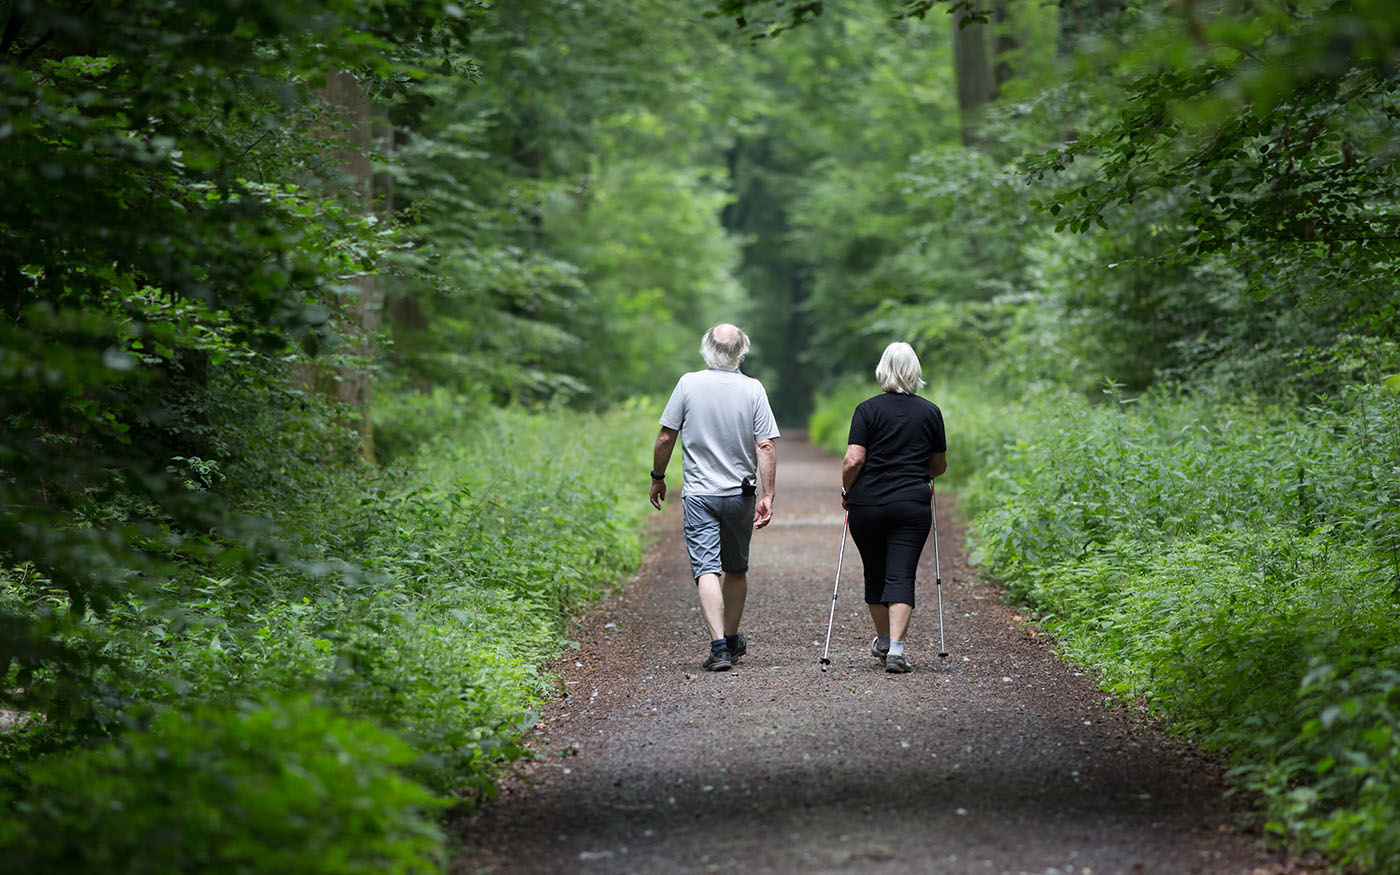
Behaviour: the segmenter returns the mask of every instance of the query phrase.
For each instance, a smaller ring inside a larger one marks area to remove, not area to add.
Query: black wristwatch
[[[665,474],[658,474],[654,471],[650,471],[650,475],[653,481],[665,481]]]

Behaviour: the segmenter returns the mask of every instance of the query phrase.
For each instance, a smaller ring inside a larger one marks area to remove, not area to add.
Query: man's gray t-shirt
[[[712,369],[687,373],[680,378],[660,418],[662,427],[680,430],[683,453],[683,478],[682,495],[740,495],[745,477],[757,482],[757,441],[779,437],[779,432],[764,389],[759,381],[734,370]]]

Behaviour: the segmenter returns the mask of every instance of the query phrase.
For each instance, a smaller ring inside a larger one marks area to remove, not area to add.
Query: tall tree
[[[1056,43],[1059,56],[1066,58],[1072,56],[1083,37],[1109,27],[1115,16],[1126,8],[1124,0],[1059,0],[1059,29]]]
[[[748,101],[729,72],[745,63],[731,46],[666,5],[634,0],[575,5],[528,0],[492,8],[476,34],[472,55],[483,80],[472,89],[436,85],[419,124],[403,131],[398,204],[419,222],[414,250],[400,253],[390,294],[394,371],[420,385],[439,384],[500,399],[564,398],[602,406],[633,393],[663,391],[664,363],[688,354],[707,317],[735,317],[734,243],[716,221],[724,197],[721,164],[730,113]]]
[[[1020,44],[1012,13],[1012,0],[993,0],[991,19],[993,26],[994,37],[993,54],[993,96],[999,96],[1003,87],[1016,73],[1013,59],[1019,48]]]
[[[962,140],[964,145],[971,146],[977,143],[986,106],[994,97],[995,89],[988,58],[984,20],[986,16],[972,7],[971,3],[958,3],[952,9],[954,23],[952,32],[958,100],[962,122]]]
[[[348,351],[361,362],[357,365],[314,364],[309,366],[312,381],[317,390],[340,402],[353,412],[350,423],[360,437],[361,455],[367,462],[374,459],[373,429],[370,414],[372,382],[369,360],[372,356],[374,339],[382,323],[383,295],[373,271],[365,270],[348,280],[354,291],[346,301],[342,316]],[[367,216],[386,215],[387,209],[376,209],[377,185],[383,177],[375,173],[372,154],[376,147],[375,116],[367,84],[345,70],[336,69],[328,73],[321,94],[332,108],[335,117],[327,136],[337,145],[334,153],[346,178],[348,198]]]

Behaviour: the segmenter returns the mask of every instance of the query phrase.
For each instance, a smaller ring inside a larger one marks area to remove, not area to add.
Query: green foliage
[[[184,838],[154,851],[148,869],[413,870],[436,863],[410,840],[420,813],[397,810],[425,796],[401,775],[472,805],[493,794],[496,771],[524,754],[519,738],[548,682],[537,669],[559,646],[565,618],[637,563],[640,496],[628,489],[655,426],[633,406],[607,416],[492,408],[513,400],[573,397],[603,408],[660,379],[658,364],[692,348],[706,322],[735,305],[734,246],[715,216],[723,206],[723,106],[700,83],[732,49],[696,40],[691,20],[667,5],[618,0],[606,8],[539,3],[331,0],[294,4],[144,0],[119,5],[21,0],[0,10],[0,129],[10,187],[0,206],[0,697],[29,721],[0,739],[23,816],[13,822],[36,868],[102,868],[161,828],[197,836],[197,826],[158,818],[154,802],[190,792],[190,819],[221,819],[237,859],[196,858]],[[326,814],[321,832],[292,838],[268,827],[269,847],[239,832],[264,826],[246,813],[302,818],[318,786],[363,815],[361,822]],[[248,770],[247,750],[286,754],[267,768],[317,777],[306,793],[277,782],[219,802],[205,784]],[[378,470],[359,458],[369,445],[364,416],[326,397],[363,399],[377,363],[413,390],[377,389]],[[353,766],[332,777],[287,722],[338,740]],[[125,796],[108,782],[30,805],[51,788],[106,769],[135,784]],[[362,324],[379,311],[370,277],[378,272],[393,340],[388,356]],[[201,731],[210,747],[189,754],[211,772],[143,773],[181,756]],[[310,698],[392,733],[400,742],[297,704]],[[331,93],[370,98],[360,114],[339,112]],[[335,782],[364,777],[383,809]],[[88,844],[39,847],[56,829]],[[231,702],[272,702],[244,721]],[[370,202],[368,159],[381,162]],[[308,858],[277,855],[282,840]]]
[[[738,60],[731,49],[664,4],[615,0],[603,6],[532,2],[504,4],[490,10],[473,41],[473,56],[483,79],[470,89],[448,79],[431,83],[423,91],[432,101],[402,137],[397,154],[395,204],[413,223],[414,244],[395,255],[388,320],[395,342],[389,358],[397,378],[469,393],[484,390],[497,402],[567,399],[600,408],[636,393],[662,391],[661,376],[682,350],[691,351],[709,321],[736,317],[735,244],[714,219],[724,204],[723,138],[730,85],[714,88],[715,72]]]
[[[770,38],[822,16],[826,4],[821,0],[796,0],[790,3],[785,0],[716,0],[701,15],[708,19],[724,19],[732,23],[735,33],[742,34],[753,40]]]
[[[27,769],[29,786],[20,798],[6,800],[11,814],[0,826],[0,841],[11,869],[42,875],[81,871],[160,873],[249,873],[269,871],[323,873],[427,873],[440,871],[444,841],[431,816],[445,803],[395,771],[415,758],[412,748],[365,721],[346,719],[305,699],[167,713],[149,728],[93,750],[38,761]]]
[[[1332,3],[1318,1],[1290,5],[1205,3],[1168,11],[1167,4],[1145,3],[1125,30],[1088,55],[1081,81],[1100,96],[1099,107],[1080,120],[1084,136],[1026,159],[1028,177],[1053,183],[1035,201],[1055,217],[1059,229],[1107,237],[1103,260],[1128,275],[1080,300],[1101,325],[1123,321],[1129,344],[1167,345],[1184,354],[1165,369],[1206,366],[1235,357],[1245,360],[1219,370],[1242,375],[1255,392],[1276,384],[1280,372],[1298,368],[1310,353],[1338,343],[1361,352],[1394,341],[1397,321],[1390,277],[1397,257],[1397,179],[1392,154],[1400,39],[1392,9],[1380,2]],[[1351,376],[1336,373],[1328,384],[1305,386],[1305,391],[1343,386]]]
[[[1394,679],[1395,601],[1400,591],[1400,492],[1400,400],[1390,389],[1358,388],[1300,414],[1225,396],[1154,394],[1130,401],[1110,386],[1111,404],[1093,406],[1064,391],[997,401],[993,392],[962,392],[958,404],[975,473],[962,507],[972,518],[978,561],[1056,633],[1066,654],[1095,666],[1114,693],[1147,701],[1197,738],[1231,753],[1242,784],[1263,793],[1269,829],[1300,844],[1326,848],[1375,872],[1394,871],[1397,805]]]
[[[383,750],[398,772],[471,804],[492,794],[492,773],[515,758],[565,617],[637,561],[635,475],[654,425],[636,406],[597,416],[518,403],[607,407],[638,392],[663,390],[708,321],[743,321],[780,416],[804,416],[814,388],[831,392],[811,419],[815,438],[837,451],[883,344],[913,341],[950,430],[952,478],[978,475],[969,492],[984,561],[1041,610],[1073,651],[1239,757],[1242,779],[1266,792],[1274,829],[1380,868],[1396,849],[1391,608],[1400,587],[1396,401],[1371,385],[1396,372],[1395,17],[1383,0],[1336,3],[998,2],[719,2],[693,7],[637,0],[588,3],[325,0],[293,4],[137,0],[122,5],[18,0],[0,11],[0,129],[9,186],[0,208],[0,699],[34,718],[0,742],[15,763],[52,750],[34,781],[154,755],[185,711],[212,726],[245,726],[236,701],[318,701],[395,733],[413,756]],[[986,19],[997,88],[971,149],[962,146],[948,10],[971,8]],[[27,817],[75,818],[115,789],[99,782]],[[348,83],[371,99],[360,118],[336,111],[326,86]],[[338,406],[324,392],[365,401],[369,373],[378,380],[373,411]],[[1120,380],[1108,406],[1083,400],[1106,374]],[[1167,381],[1183,388],[1127,405],[1122,396]],[[386,293],[384,339],[363,328],[380,310],[369,288]],[[275,736],[281,704],[251,710]],[[322,714],[336,738],[368,735]],[[29,801],[22,769],[6,778]],[[369,416],[378,468],[367,465]]]
[[[371,270],[390,238],[340,180],[336,152],[344,126],[316,90],[334,70],[357,69],[389,99],[418,75],[409,64],[466,37],[468,4],[334,0],[291,5],[151,0],[116,5],[25,0],[5,5],[0,50],[0,127],[10,184],[0,206],[0,564],[18,569],[67,596],[67,620],[30,613],[0,613],[0,677],[0,699],[18,708],[39,709],[78,735],[102,735],[121,719],[122,702],[101,675],[126,669],[94,651],[58,645],[43,630],[52,623],[77,622],[129,596],[155,595],[164,579],[190,566],[267,560],[278,548],[264,523],[241,512],[230,499],[257,488],[255,478],[211,489],[216,472],[256,457],[274,480],[279,466],[295,463],[309,432],[318,432],[320,461],[344,462],[347,446],[325,404],[299,397],[295,368],[308,355],[332,349],[343,326],[342,311],[359,303],[357,279]]]
[[[339,468],[317,479],[311,466],[285,471],[304,491],[280,491],[266,507],[271,523],[297,535],[278,566],[197,568],[170,576],[144,598],[133,591],[101,614],[76,614],[62,594],[27,567],[0,577],[0,608],[30,618],[53,647],[85,656],[90,679],[104,694],[100,705],[131,726],[118,740],[89,753],[68,753],[74,726],[61,710],[35,713],[31,723],[2,737],[11,768],[3,776],[19,803],[0,840],[21,850],[36,872],[113,868],[106,860],[137,859],[145,871],[435,871],[442,852],[429,820],[440,796],[470,807],[492,797],[499,769],[526,754],[520,739],[552,684],[539,667],[560,649],[565,620],[638,564],[638,521],[646,506],[634,478],[643,468],[655,410],[635,404],[603,417],[560,409],[535,412],[495,409],[442,392],[424,397],[381,392],[380,426],[408,429],[395,465],[378,471]],[[201,460],[183,460],[182,475],[197,484],[219,475]],[[53,669],[41,665],[25,681],[41,689],[54,685]],[[247,479],[239,466],[216,469],[231,481]],[[249,710],[238,704],[249,698],[268,702]]]
[[[811,304],[828,388],[811,420],[814,439],[839,452],[851,409],[865,394],[849,383],[887,339],[914,342],[950,429],[950,476],[967,477],[962,508],[972,516],[978,562],[1035,610],[1069,655],[1095,666],[1115,693],[1147,701],[1196,737],[1231,754],[1242,785],[1262,792],[1267,829],[1295,845],[1324,849],[1369,871],[1394,872],[1397,844],[1394,606],[1400,595],[1400,409],[1383,380],[1396,371],[1394,105],[1397,46],[1394,14],[1381,3],[1171,4],[1125,3],[1086,27],[1061,3],[1059,45],[1078,47],[1060,74],[1007,90],[1016,97],[991,107],[976,151],[931,141],[905,154],[896,187],[864,161],[809,187],[800,244],[813,266]],[[1108,404],[1088,401],[1098,380],[1110,375]]]
[[[592,198],[555,217],[553,224],[562,250],[580,267],[582,279],[594,293],[596,311],[575,316],[574,325],[584,335],[606,341],[593,343],[579,353],[578,362],[599,401],[616,401],[626,393],[666,394],[674,384],[676,363],[692,360],[705,326],[734,319],[744,299],[733,272],[737,265],[736,245],[715,219],[727,199],[720,188],[722,175],[706,168],[676,170],[648,160],[620,160],[591,174]]]
[[[833,454],[843,455],[847,447],[852,413],[859,404],[880,391],[878,384],[872,379],[868,381],[851,381],[832,392],[821,397],[808,421],[811,442]]]
[[[769,386],[779,418],[807,416],[813,390],[859,366],[879,339],[869,337],[862,319],[889,296],[906,300],[922,291],[899,287],[887,276],[871,277],[886,254],[904,244],[911,222],[902,199],[900,174],[912,154],[957,139],[956,106],[952,88],[951,50],[946,19],[889,22],[889,11],[868,3],[826,3],[821,18],[794,29],[749,59],[751,88],[746,91],[728,160],[735,201],[724,213],[725,224],[745,237],[744,262],[738,274],[751,295],[745,323],[754,340],[753,372]]]
[[[472,408],[469,421],[455,416],[456,399],[441,392],[430,399],[387,398],[381,417],[433,418],[442,429],[398,468],[346,483],[328,507],[322,494],[283,511],[310,522],[307,546],[326,568],[319,579],[271,578],[262,587],[268,596],[230,627],[242,655],[230,661],[229,692],[267,684],[277,688],[325,684],[355,712],[403,732],[425,756],[414,772],[435,787],[475,800],[491,796],[495,767],[520,757],[519,733],[534,722],[531,710],[547,688],[537,669],[558,647],[565,619],[637,565],[640,549],[636,527],[644,507],[625,487],[644,463],[652,418],[636,407],[602,417],[560,410],[544,413]],[[334,570],[342,557],[364,567],[363,583]],[[201,635],[188,642],[198,653]]]
[[[975,150],[958,145],[945,33],[948,3],[906,4],[900,15],[927,13],[925,24],[882,33],[887,47],[863,57],[901,57],[928,78],[895,88],[868,73],[880,60],[850,62],[862,86],[850,103],[841,85],[826,88],[804,127],[771,127],[766,173],[739,188],[801,205],[762,219],[766,231],[741,272],[760,300],[754,310],[780,326],[794,375],[784,385],[830,389],[888,339],[906,339],[953,372],[988,369],[1011,381],[1051,379],[1089,391],[1108,373],[1138,391],[1160,379],[1209,381],[1290,401],[1394,372],[1397,366],[1393,289],[1395,191],[1392,115],[1396,51],[1394,17],[1384,4],[1168,4],[1155,2],[1094,5],[1116,11],[1085,22],[1067,3],[1057,12],[1008,6],[1008,20],[992,21],[1000,100],[989,107]],[[826,4],[821,18],[781,36],[773,51],[794,53],[807,33],[859,47],[868,34],[863,17],[837,4]],[[856,129],[829,128],[820,123],[828,106],[865,121]],[[1060,46],[1059,70],[1044,55],[1046,43]]]
[[[621,487],[644,465],[651,418],[635,407],[602,418],[560,410],[545,415],[479,408],[443,393],[427,398],[384,396],[383,422],[412,418],[422,444],[395,467],[376,472],[344,472],[318,483],[298,472],[305,494],[281,494],[269,514],[299,536],[284,564],[244,573],[235,568],[174,575],[146,599],[132,593],[99,618],[74,612],[32,573],[11,575],[0,589],[0,607],[37,617],[53,646],[102,657],[91,679],[105,691],[104,707],[118,711],[173,705],[176,700],[229,700],[261,690],[316,691],[348,711],[399,731],[422,755],[413,773],[435,787],[475,799],[491,795],[494,768],[521,756],[518,738],[543,687],[537,665],[557,647],[564,619],[637,564],[640,547],[636,529],[644,505]],[[53,745],[69,730],[61,711],[46,711],[32,744]],[[53,679],[41,668],[29,680],[41,689]]]
[[[812,260],[821,266],[810,305],[824,327],[818,332],[830,361],[852,369],[869,369],[868,359],[892,339],[913,343],[927,361],[925,371],[934,374],[996,366],[1013,334],[1034,310],[1035,301],[1026,290],[1036,281],[1033,247],[1047,247],[1045,229],[1037,226],[1023,187],[990,156],[949,145],[910,155],[903,170],[882,181],[885,202],[872,210],[868,195],[877,183],[862,182],[863,197],[846,184],[813,187],[810,214],[818,218],[803,220],[813,244]]]

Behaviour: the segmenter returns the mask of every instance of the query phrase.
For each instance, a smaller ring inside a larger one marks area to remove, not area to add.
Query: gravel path
[[[872,634],[862,600],[860,555],[848,542],[832,640],[832,671],[818,671],[843,523],[838,499],[839,461],[791,435],[780,440],[775,522],[754,537],[746,620],[749,654],[728,674],[699,671],[707,638],[686,563],[675,496],[659,520],[661,536],[635,580],[586,619],[576,633],[582,648],[554,667],[568,694],[549,705],[529,740],[539,759],[520,768],[492,807],[453,825],[468,848],[459,872],[1012,873],[1289,873],[1311,871],[1300,861],[1261,849],[1257,839],[1233,827],[1239,810],[1223,800],[1219,768],[1130,709],[1111,705],[1092,679],[1056,657],[1050,642],[987,586],[975,584],[947,498],[938,507],[948,660],[939,661],[932,543],[926,548],[908,650],[914,673],[888,676],[866,651]]]

